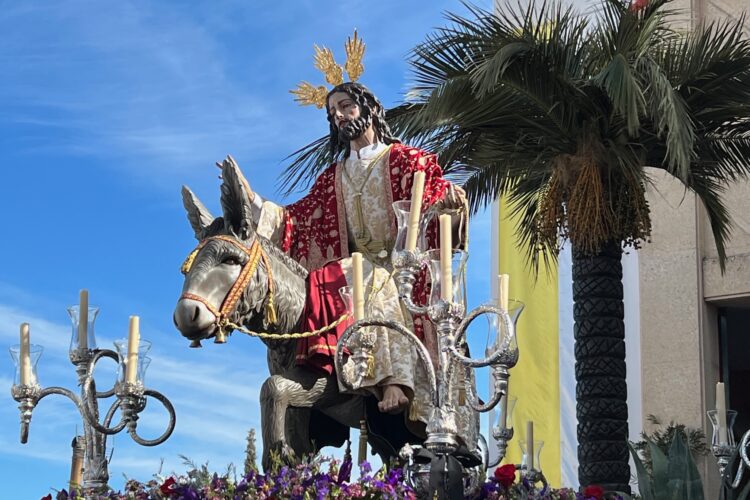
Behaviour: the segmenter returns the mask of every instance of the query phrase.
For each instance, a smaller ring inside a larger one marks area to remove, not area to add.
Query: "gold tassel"
[[[272,300],[272,295],[266,306],[266,318],[270,325],[275,325],[278,321],[276,310]]]
[[[418,419],[418,408],[417,403],[415,399],[413,399],[410,404],[408,415],[408,419],[411,421],[417,421]]]
[[[202,346],[200,340],[193,340],[190,345],[189,347],[192,348],[201,348]]]
[[[371,353],[370,355],[368,355],[367,363],[366,378],[370,378],[374,377],[375,373],[375,366],[374,357]]]
[[[219,329],[216,334],[214,342],[218,344],[221,344],[226,343],[226,336],[223,330],[224,329]]]
[[[358,463],[361,464],[362,462],[367,460],[367,429],[366,422],[363,418],[360,421],[360,435],[359,440],[358,459]]]

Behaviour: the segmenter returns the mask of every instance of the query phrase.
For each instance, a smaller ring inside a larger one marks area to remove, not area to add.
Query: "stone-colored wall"
[[[715,405],[715,387],[719,374],[717,306],[729,302],[736,304],[742,301],[750,305],[750,182],[739,183],[729,187],[723,198],[734,221],[734,229],[725,249],[728,257],[725,274],[721,273],[712,232],[702,205],[693,193],[686,193],[682,185],[662,172],[654,171],[654,186],[648,192],[653,224],[652,243],[645,245],[639,256],[640,265],[643,398],[643,415],[654,414],[666,421],[673,420],[690,426],[703,428],[710,440],[710,426],[704,413]],[[685,14],[675,24],[681,29],[705,21],[739,17],[742,10],[750,9],[749,0],[674,0],[672,7],[684,10]],[[706,498],[715,498],[718,491],[718,475],[714,458],[710,455],[698,462],[705,481]],[[745,31],[750,35],[750,25]]]
[[[642,391],[644,430],[652,430],[645,420],[645,415],[654,414],[663,422],[673,421],[706,431],[705,411],[713,405],[707,402],[715,400],[714,390],[718,369],[716,322],[715,308],[703,300],[703,234],[705,223],[702,205],[692,193],[686,192],[681,184],[663,171],[653,170],[654,183],[647,196],[651,209],[653,227],[651,243],[645,245],[639,254],[641,302],[641,360],[643,385]],[[714,498],[708,493],[717,491],[718,486],[715,462],[711,456],[699,461],[698,465],[704,479],[707,498]]]

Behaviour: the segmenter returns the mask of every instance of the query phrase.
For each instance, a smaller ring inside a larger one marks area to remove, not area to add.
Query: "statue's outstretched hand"
[[[237,170],[241,172],[240,168],[236,161],[231,155],[227,155],[227,157],[221,162],[215,162],[216,167],[222,170],[227,166],[234,166]],[[241,178],[248,196],[251,202],[255,199],[255,194],[243,174],[241,174]],[[221,173],[219,176],[220,180],[222,178]]]
[[[464,190],[460,187],[450,184],[443,198],[437,201],[436,206],[438,210],[442,212],[455,211],[460,211],[464,209],[466,205],[466,195]]]

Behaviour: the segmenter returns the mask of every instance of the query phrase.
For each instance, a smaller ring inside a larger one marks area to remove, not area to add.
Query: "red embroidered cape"
[[[309,270],[318,269],[328,262],[349,256],[348,235],[343,201],[339,196],[341,185],[341,174],[337,168],[337,164],[332,164],[317,178],[308,195],[286,207],[282,248]],[[392,145],[389,158],[389,175],[384,178],[387,184],[384,188],[391,198],[390,202],[410,199],[414,171],[425,170],[425,185],[423,199],[423,209],[427,208],[443,196],[449,184],[443,177],[435,155],[397,143]],[[396,232],[395,215],[391,220],[393,236]]]
[[[301,326],[306,330],[318,329],[330,323],[345,312],[343,302],[338,295],[338,287],[345,285],[342,271],[336,261],[350,255],[344,203],[341,197],[341,172],[334,163],[317,178],[308,195],[286,207],[282,248],[311,272],[308,282],[307,299]],[[425,185],[423,199],[424,210],[443,197],[450,183],[443,176],[435,155],[397,143],[391,146],[388,167],[389,176],[384,176],[384,189],[390,198],[390,202],[410,199],[414,172],[425,171]],[[333,372],[333,358],[336,342],[348,325],[344,323],[337,328],[321,335],[300,340],[297,344],[297,363],[322,371],[329,374]],[[413,298],[416,304],[425,304],[427,299],[426,272],[423,271],[415,284]],[[429,229],[428,239],[434,248],[437,242],[435,225]],[[415,332],[421,339],[423,334],[421,323],[416,321]],[[395,214],[391,221],[391,228],[394,239],[396,234]]]

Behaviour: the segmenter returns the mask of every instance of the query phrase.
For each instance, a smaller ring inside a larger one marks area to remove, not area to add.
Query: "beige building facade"
[[[735,434],[737,438],[750,427],[750,181],[729,186],[723,198],[733,220],[733,230],[725,252],[728,256],[725,273],[721,271],[711,228],[700,200],[664,172],[653,169],[652,176],[653,183],[648,193],[653,225],[652,239],[639,253],[640,323],[643,427],[648,431],[647,415],[652,414],[667,422],[671,420],[704,430],[710,442],[712,428],[705,411],[715,408],[715,385],[721,379],[727,384],[728,407],[739,411]],[[750,7],[750,0],[676,0],[673,5],[690,13],[684,21],[693,26],[700,22],[730,17],[737,18]],[[718,474],[715,458],[710,455],[699,462],[699,467],[706,482],[707,498],[718,498]]]

